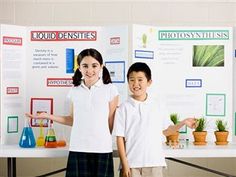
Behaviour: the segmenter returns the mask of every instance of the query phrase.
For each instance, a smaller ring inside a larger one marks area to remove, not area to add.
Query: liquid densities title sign
[[[160,30],[158,33],[158,39],[161,40],[229,40],[229,31],[227,30]]]
[[[31,41],[96,41],[97,39],[97,31],[31,31]]]

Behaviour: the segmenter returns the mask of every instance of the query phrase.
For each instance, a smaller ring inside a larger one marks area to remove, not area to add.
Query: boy
[[[165,159],[162,147],[162,139],[161,135],[162,133],[167,136],[175,132],[185,125],[193,129],[195,125],[195,118],[189,118],[185,119],[176,125],[172,125],[163,130],[163,117],[165,117],[162,105],[151,98],[147,93],[147,88],[152,84],[151,75],[151,71],[147,64],[138,62],[131,65],[128,71],[127,76],[128,83],[130,91],[132,94],[116,111],[114,129],[114,134],[117,138],[117,145],[122,167],[122,177],[162,177],[162,167],[166,166]]]

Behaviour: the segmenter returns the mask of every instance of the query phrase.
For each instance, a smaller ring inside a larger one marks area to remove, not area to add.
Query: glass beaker
[[[46,135],[44,147],[47,148],[56,148],[57,146],[57,144],[55,132],[52,126],[52,124],[50,120],[49,122],[49,126],[50,126],[47,131],[47,135]]]
[[[57,146],[60,147],[65,147],[66,145],[66,141],[65,136],[64,127],[60,127],[60,129],[61,130],[57,131]]]
[[[65,147],[66,145],[66,141],[63,139],[57,141],[57,146],[60,147]]]
[[[26,122],[25,120],[25,127],[23,129],[19,143],[19,146],[23,148],[33,148],[37,145],[36,144],[32,128],[29,123],[28,120],[28,118]]]
[[[37,140],[36,143],[38,147],[44,146],[45,142],[45,139],[43,131],[43,119],[40,120],[40,125],[39,130],[40,132],[38,138],[37,136]]]

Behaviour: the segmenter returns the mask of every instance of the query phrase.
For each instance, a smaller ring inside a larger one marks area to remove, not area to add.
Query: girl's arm
[[[127,156],[126,158],[125,142],[124,137],[117,136],[117,146],[119,155],[122,165],[122,171],[123,177],[131,177],[131,173],[128,163]]]
[[[44,112],[39,114],[40,115],[34,115],[27,113],[25,115],[30,118],[43,119],[47,119],[52,120],[59,123],[70,126],[74,125],[73,124],[73,106],[71,106],[70,113],[68,116],[60,116],[52,115],[45,113]]]
[[[179,129],[185,125],[186,125],[190,128],[195,128],[196,124],[196,119],[194,118],[187,118],[183,120],[182,121],[175,125],[170,125],[167,129],[163,130],[163,134],[166,136],[168,136],[174,133],[179,130]]]
[[[113,128],[114,120],[115,112],[118,105],[119,97],[120,96],[115,96],[113,100],[109,102],[109,117],[108,119],[110,132],[112,132]]]

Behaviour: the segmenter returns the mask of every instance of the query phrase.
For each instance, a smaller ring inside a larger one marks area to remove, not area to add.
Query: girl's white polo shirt
[[[129,97],[127,101],[120,105],[120,106],[116,111],[114,128],[113,132],[115,136],[120,136],[125,138],[125,142],[126,152],[127,157],[130,168],[148,167],[161,166],[166,166],[165,159],[162,147],[162,143],[164,124],[165,124],[163,120],[167,117],[167,113],[163,106],[162,108],[161,104],[156,101],[152,100],[148,97],[144,102],[137,101],[130,97]]]
[[[112,152],[112,137],[110,133],[108,121],[109,113],[109,102],[113,100],[114,97],[118,95],[117,89],[114,85],[110,84],[103,84],[102,80],[98,80],[90,89],[86,87],[83,83],[79,87],[74,87],[68,92],[68,97],[71,101],[73,105],[73,124],[71,132],[70,143],[69,151],[83,152],[106,153]]]

